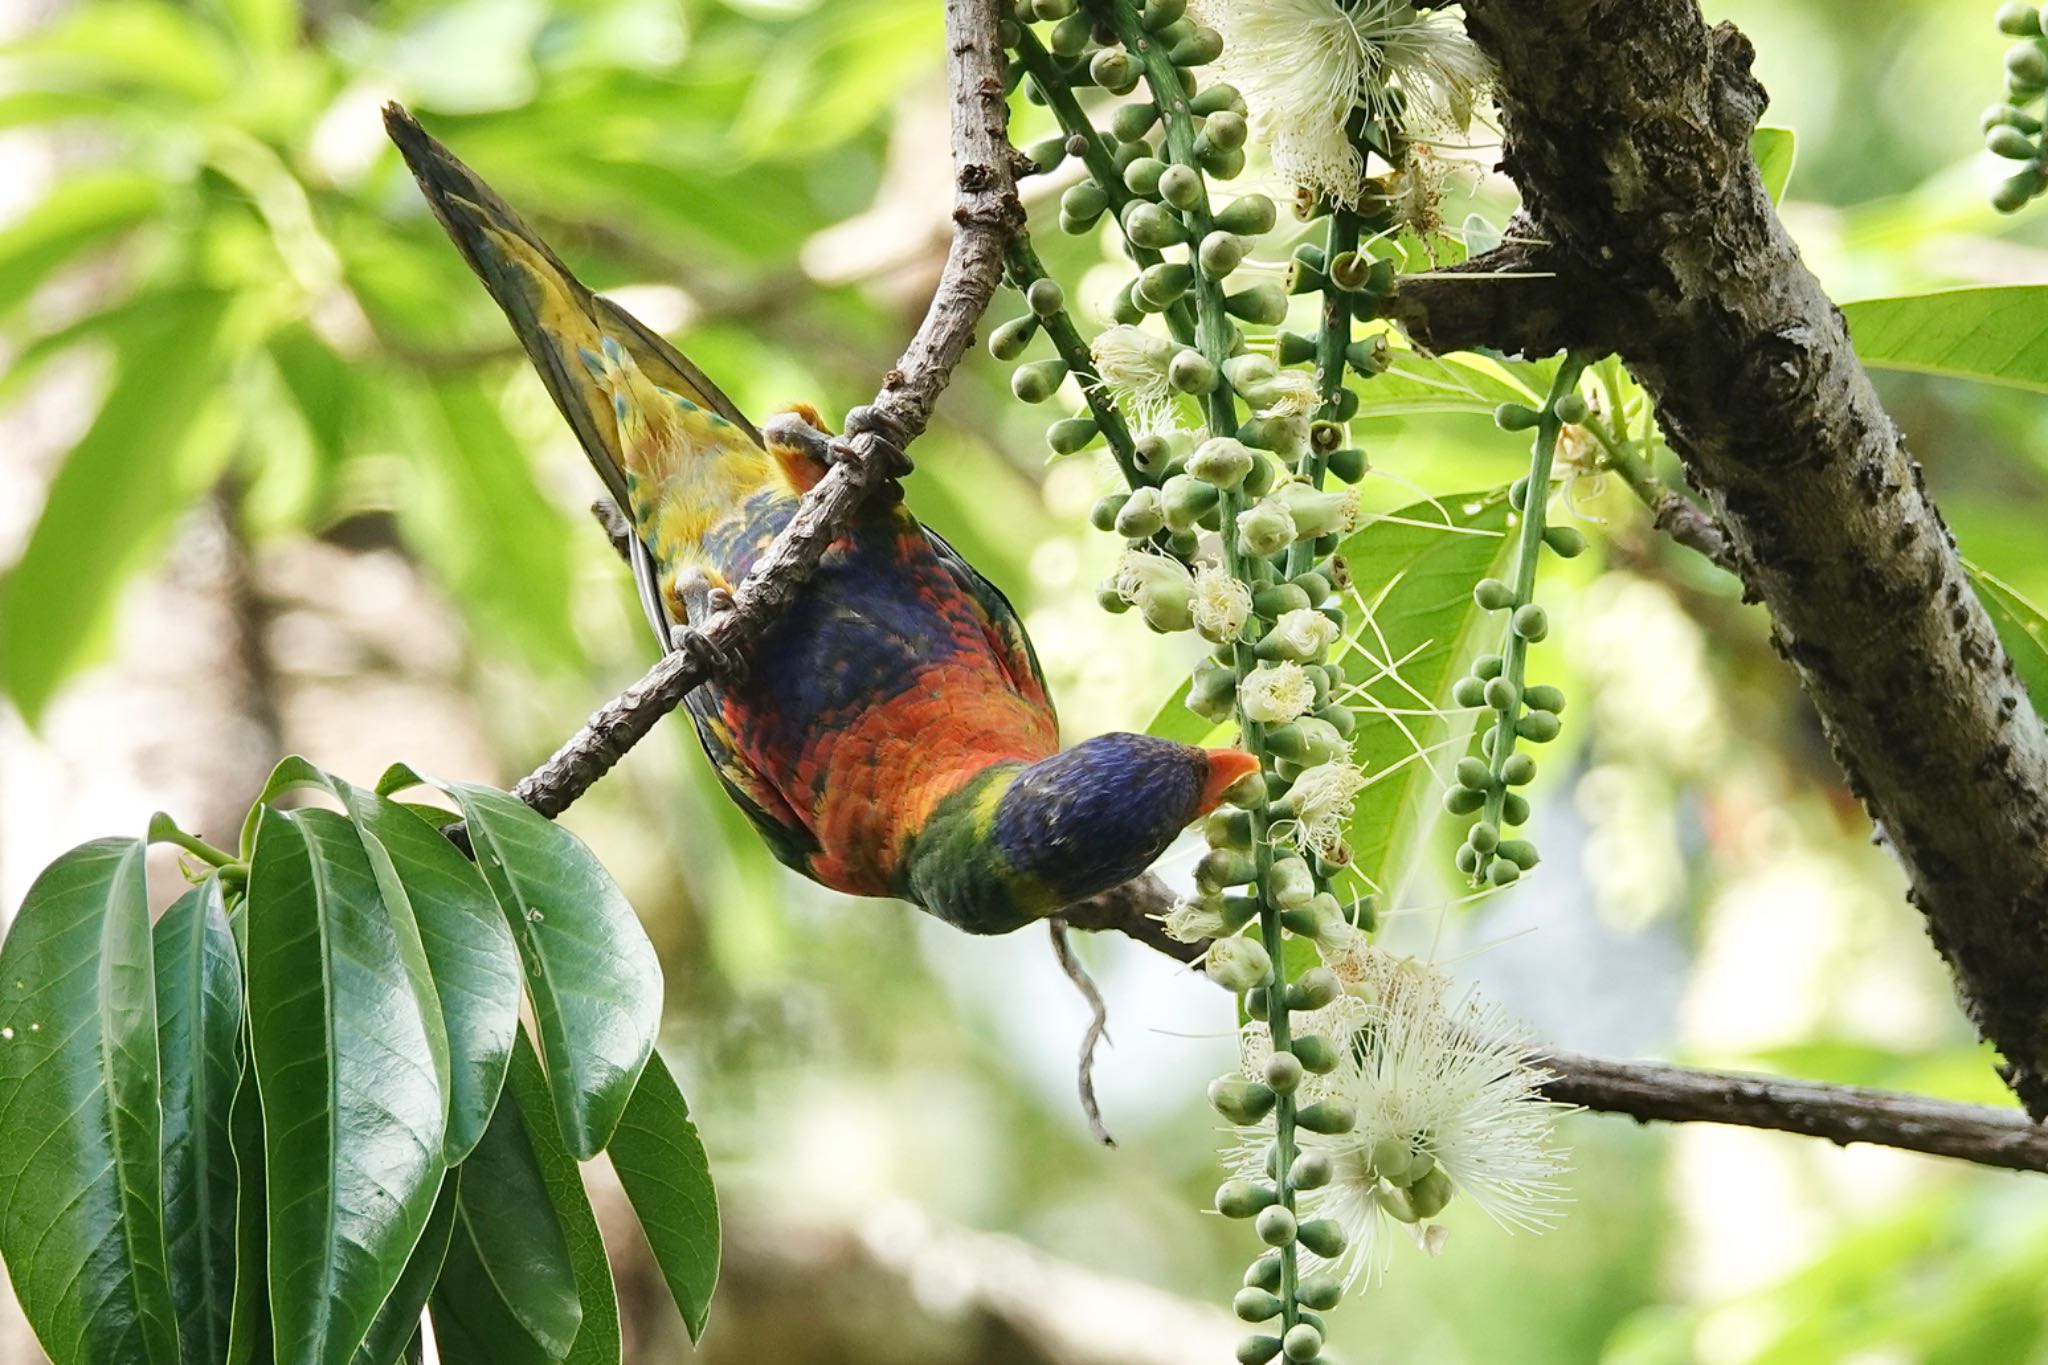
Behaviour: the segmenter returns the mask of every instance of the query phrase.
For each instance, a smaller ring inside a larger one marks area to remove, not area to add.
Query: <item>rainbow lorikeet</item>
[[[1003,933],[1118,885],[1144,870],[1185,825],[1209,812],[1257,760],[1238,749],[1205,750],[1132,733],[1107,734],[1059,751],[1055,714],[1030,642],[1005,596],[897,501],[874,499],[826,556],[811,584],[751,650],[744,678],[700,686],[687,701],[698,735],[724,786],[783,862],[828,886],[854,894],[903,897],[968,932]],[[669,622],[703,621],[719,590],[740,582],[826,468],[818,414],[800,405],[768,422],[766,438],[691,362],[617,305],[588,291],[500,198],[396,106],[386,123],[440,221],[508,317],[551,394],[634,531],[630,548],[644,607],[666,649],[676,641]]]

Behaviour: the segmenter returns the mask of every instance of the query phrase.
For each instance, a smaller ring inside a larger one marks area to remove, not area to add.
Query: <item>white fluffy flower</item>
[[[1365,174],[1364,157],[1345,132],[1352,110],[1362,105],[1377,119],[1387,112],[1387,89],[1398,88],[1405,98],[1405,122],[1416,131],[1464,127],[1489,73],[1486,61],[1468,39],[1456,17],[1434,10],[1420,11],[1408,0],[1358,0],[1350,9],[1334,0],[1202,0],[1199,11],[1224,37],[1223,73],[1241,89],[1278,170],[1291,180],[1339,203],[1356,206]]]
[[[1378,1280],[1388,1263],[1390,1223],[1408,1223],[1425,1251],[1440,1252],[1444,1236],[1431,1211],[1418,1217],[1417,1196],[1432,1184],[1468,1199],[1505,1228],[1540,1231],[1554,1224],[1565,1193],[1560,1180],[1566,1164],[1551,1142],[1557,1107],[1539,1096],[1548,1075],[1513,1037],[1501,1011],[1470,996],[1450,1002],[1446,977],[1416,962],[1360,943],[1341,955],[1349,993],[1322,1010],[1296,1018],[1297,1033],[1319,1033],[1336,1044],[1340,1065],[1303,1085],[1303,1101],[1337,1097],[1354,1106],[1359,1119],[1351,1132],[1337,1136],[1302,1134],[1303,1149],[1325,1153],[1333,1167],[1330,1183],[1301,1197],[1303,1216],[1335,1219],[1346,1233],[1346,1249],[1337,1262],[1348,1283]],[[1241,1174],[1255,1175],[1264,1158],[1264,1142],[1255,1130],[1244,1130],[1245,1145],[1231,1155]],[[1248,1065],[1271,1046],[1250,1036],[1264,1025],[1248,1025],[1241,1051]]]
[[[1302,665],[1291,661],[1271,664],[1261,664],[1244,677],[1240,687],[1240,702],[1246,719],[1263,724],[1284,724],[1306,713],[1313,706],[1315,698],[1314,687]]]
[[[1173,427],[1178,400],[1169,378],[1169,365],[1177,347],[1171,342],[1134,325],[1120,324],[1104,329],[1089,347],[1102,382],[1119,401],[1129,419],[1143,432]]]
[[[1213,563],[1205,562],[1198,566],[1194,576],[1192,615],[1196,630],[1206,639],[1221,644],[1235,639],[1252,611],[1252,596],[1249,588]]]
[[[1119,596],[1138,607],[1148,622],[1163,631],[1185,630],[1193,623],[1193,579],[1187,567],[1178,560],[1167,555],[1133,547],[1124,552],[1112,583]]]
[[[1293,813],[1276,827],[1274,832],[1287,838],[1302,852],[1313,851],[1327,860],[1337,859],[1357,796],[1368,783],[1362,769],[1348,762],[1335,761],[1313,765],[1298,774],[1286,797]]]
[[[1315,608],[1300,608],[1283,613],[1275,622],[1274,633],[1282,644],[1299,659],[1308,660],[1336,642],[1342,632],[1337,624]]]
[[[1315,377],[1308,370],[1290,368],[1280,370],[1273,378],[1255,391],[1256,411],[1258,416],[1267,418],[1304,419],[1312,416],[1321,405],[1322,399]]]
[[[1195,943],[1221,935],[1227,927],[1219,907],[1211,900],[1182,898],[1177,900],[1166,914],[1160,917],[1164,931],[1170,937],[1181,943]]]

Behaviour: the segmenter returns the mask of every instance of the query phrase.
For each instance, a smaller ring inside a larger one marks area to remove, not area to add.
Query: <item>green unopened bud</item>
[[[1164,311],[1184,296],[1193,281],[1193,269],[1182,262],[1162,262],[1146,268],[1140,275],[1137,286],[1137,293],[1144,303],[1156,311]]]
[[[1496,826],[1486,821],[1481,820],[1473,825],[1467,835],[1467,841],[1478,855],[1490,854],[1498,845],[1500,836]]]
[[[1292,1039],[1291,1050],[1306,1070],[1314,1074],[1326,1074],[1336,1067],[1338,1059],[1335,1049],[1327,1038],[1317,1035],[1308,1035]]]
[[[1489,791],[1493,784],[1492,774],[1487,764],[1479,758],[1468,755],[1460,758],[1455,766],[1455,778],[1461,786],[1482,792]]]
[[[1025,315],[1001,324],[992,331],[988,343],[990,354],[996,359],[1002,361],[1014,361],[1020,356],[1036,333],[1039,325],[1039,319],[1030,315]]]
[[[2048,184],[2048,170],[2037,164],[2029,166],[2001,183],[1990,201],[1999,212],[2014,213],[2024,206]]]
[[[1109,124],[1112,133],[1119,142],[1135,142],[1145,137],[1158,122],[1160,108],[1149,100],[1120,105],[1112,113]],[[1150,193],[1150,190],[1139,191],[1133,186],[1134,192]],[[1157,174],[1151,178],[1156,187]],[[1130,183],[1127,169],[1126,184]]]
[[[1256,392],[1271,384],[1278,375],[1278,367],[1271,357],[1253,352],[1246,352],[1229,357],[1223,364],[1224,375],[1234,390],[1240,393]]]
[[[1561,559],[1572,559],[1582,553],[1586,546],[1586,537],[1574,527],[1561,525],[1546,528],[1543,538],[1545,545]]]
[[[1304,426],[1298,420],[1280,416],[1270,417],[1253,417],[1240,424],[1238,438],[1249,446],[1269,451],[1290,464],[1294,463],[1306,447]]]
[[[1302,973],[1299,978],[1287,987],[1286,996],[1289,1008],[1301,1010],[1316,1010],[1331,1004],[1343,994],[1342,982],[1329,967],[1319,966]]]
[[[1284,509],[1269,502],[1262,502],[1239,515],[1236,524],[1238,543],[1245,553],[1261,556],[1276,554],[1295,541],[1294,524]]]
[[[1041,318],[1049,317],[1061,311],[1065,305],[1064,290],[1057,281],[1049,277],[1043,277],[1032,281],[1026,291],[1026,301],[1033,314]]]
[[[1502,824],[1509,826],[1519,826],[1527,823],[1530,815],[1530,805],[1525,797],[1515,792],[1509,792],[1502,797]]]
[[[1298,1229],[1298,1236],[1302,1245],[1316,1255],[1325,1259],[1333,1259],[1342,1254],[1346,1241],[1342,1228],[1332,1219],[1312,1219],[1301,1223]]]
[[[1540,860],[1538,850],[1531,841],[1520,839],[1504,840],[1498,847],[1498,856],[1513,862],[1521,870],[1526,871],[1535,867]]]
[[[1484,681],[1476,677],[1468,675],[1459,679],[1453,686],[1452,697],[1454,704],[1462,708],[1473,708],[1482,705],[1484,701]]]
[[[1512,713],[1520,699],[1520,690],[1513,681],[1505,677],[1495,677],[1486,684],[1484,696],[1487,705],[1498,711]]]
[[[1486,798],[1484,793],[1465,787],[1454,787],[1447,790],[1442,799],[1443,808],[1452,815],[1469,815],[1484,807]]]
[[[1077,12],[1058,22],[1052,30],[1047,45],[1056,56],[1063,58],[1076,58],[1086,50],[1092,37],[1093,19],[1087,13]]]
[[[1033,15],[1041,22],[1056,22],[1076,12],[1076,0],[1029,0]]]
[[[1067,368],[1064,360],[1048,359],[1020,365],[1012,374],[1013,395],[1025,403],[1039,403],[1047,400],[1057,391],[1067,375]]]
[[[1473,675],[1483,680],[1490,680],[1500,676],[1504,669],[1505,661],[1503,656],[1497,653],[1489,653],[1478,656],[1473,665]]]
[[[1508,859],[1496,856],[1487,866],[1486,875],[1488,881],[1495,886],[1506,886],[1518,880],[1521,872],[1520,866]]]
[[[1089,75],[1095,84],[1116,95],[1128,94],[1136,85],[1140,77],[1140,69],[1136,61],[1122,48],[1110,47],[1099,50],[1089,62]]]
[[[1298,1322],[1283,1335],[1283,1355],[1288,1362],[1315,1362],[1320,1357],[1323,1343],[1322,1333],[1312,1325]]]
[[[1229,110],[1221,110],[1207,117],[1202,132],[1212,145],[1227,150],[1235,149],[1244,145],[1247,135],[1247,124],[1244,116]]]
[[[2048,55],[2039,44],[2032,42],[2023,42],[2014,45],[2006,51],[2004,64],[2007,72],[2013,79],[2034,87],[2048,85]]]
[[[1283,1301],[1274,1294],[1264,1289],[1248,1287],[1238,1291],[1233,1301],[1233,1310],[1240,1320],[1251,1323],[1263,1322],[1276,1316],[1282,1311]]]
[[[1133,451],[1140,468],[1149,473],[1161,473],[1175,457],[1172,443],[1165,435],[1156,432],[1138,436],[1133,443]]]
[[[1234,86],[1220,81],[1206,86],[1190,99],[1190,109],[1193,114],[1205,117],[1221,110],[1228,110],[1240,115],[1248,114],[1247,107],[1242,96]]]
[[[1259,1238],[1269,1246],[1284,1246],[1296,1240],[1297,1222],[1294,1214],[1283,1206],[1276,1204],[1262,1210],[1256,1215],[1254,1227]]]
[[[1128,539],[1136,540],[1147,539],[1159,531],[1165,524],[1159,489],[1147,486],[1134,490],[1118,513],[1115,524],[1116,531]]]
[[[1205,66],[1215,61],[1221,54],[1224,45],[1221,35],[1213,28],[1202,26],[1197,28],[1190,37],[1173,45],[1169,52],[1169,58],[1176,66],[1187,67]]]
[[[1493,611],[1505,609],[1514,604],[1515,594],[1512,588],[1502,580],[1489,577],[1480,580],[1475,586],[1473,593],[1474,600],[1482,609]]]
[[[1148,199],[1156,197],[1160,180],[1166,168],[1166,163],[1154,157],[1147,155],[1136,158],[1124,168],[1123,177],[1126,186],[1132,194]],[[1137,241],[1142,246],[1168,246],[1182,239],[1175,234],[1170,240],[1156,241]],[[1134,206],[1125,210],[1123,221],[1128,231],[1130,227]],[[1179,232],[1176,224],[1173,231]]]
[[[1325,492],[1299,482],[1282,485],[1271,497],[1284,507],[1294,524],[1297,539],[1345,533],[1355,529],[1359,518],[1360,499],[1357,492],[1349,488]]]
[[[1235,1358],[1241,1365],[1263,1365],[1278,1355],[1283,1345],[1280,1337],[1269,1335],[1252,1335],[1242,1339],[1236,1347]]]
[[[1509,402],[1500,404],[1494,411],[1494,420],[1501,429],[1511,431],[1526,430],[1534,427],[1541,421],[1541,414],[1536,410],[1524,404]]]
[[[1306,904],[1316,893],[1314,879],[1306,860],[1292,855],[1275,858],[1269,869],[1267,886],[1274,904],[1283,908]]]
[[[1092,417],[1072,417],[1055,422],[1047,430],[1048,445],[1055,455],[1065,456],[1080,452],[1096,439],[1100,433],[1098,424]]]
[[[1192,530],[1219,502],[1220,494],[1216,487],[1190,474],[1173,475],[1161,488],[1161,499],[1167,526],[1176,531]]]
[[[1430,1165],[1431,1158],[1416,1152],[1408,1139],[1399,1137],[1386,1137],[1375,1142],[1368,1154],[1368,1161],[1373,1171],[1382,1179],[1396,1186],[1406,1186],[1413,1175],[1418,1175]]]
[[[1985,110],[1981,120],[1981,127],[1986,131],[1999,124],[2007,124],[2029,134],[2039,133],[2042,129],[2042,120],[2017,106],[2000,103],[1990,106]]]
[[[1264,1082],[1277,1093],[1283,1095],[1292,1094],[1299,1086],[1304,1076],[1304,1068],[1298,1059],[1290,1052],[1276,1052],[1267,1059],[1263,1073]]]
[[[1273,1187],[1240,1179],[1231,1179],[1219,1186],[1214,1197],[1214,1205],[1219,1213],[1234,1219],[1252,1218],[1262,1210],[1278,1202],[1278,1193]]]
[[[1589,406],[1585,398],[1577,392],[1569,392],[1559,397],[1551,409],[1560,422],[1566,425],[1579,425],[1584,423],[1589,415]]]
[[[1251,812],[1235,807],[1223,806],[1210,813],[1204,820],[1204,836],[1210,847],[1227,848],[1244,851],[1251,847]]]
[[[1530,710],[1516,722],[1515,730],[1518,735],[1535,743],[1547,743],[1556,738],[1561,729],[1561,724],[1555,712],[1540,710]]]
[[[1205,190],[1202,175],[1193,167],[1179,162],[1168,166],[1159,179],[1157,188],[1160,196],[1166,203],[1183,210],[1192,209],[1204,200]]]
[[[1334,1171],[1327,1154],[1317,1150],[1308,1150],[1298,1154],[1290,1169],[1290,1185],[1297,1190],[1310,1190],[1320,1188],[1328,1184]]]
[[[1339,1135],[1349,1132],[1355,1127],[1357,1116],[1354,1106],[1341,1100],[1326,1099],[1301,1107],[1296,1113],[1297,1126],[1309,1132],[1327,1135]]]
[[[1157,204],[1135,200],[1123,210],[1122,222],[1127,235],[1134,244],[1151,249],[1161,249],[1175,245],[1185,240],[1185,233],[1179,221],[1167,210]],[[1147,165],[1147,160],[1134,163],[1133,170]],[[1178,269],[1188,272],[1188,280],[1192,279],[1191,269],[1184,265]],[[1160,166],[1159,162],[1151,161],[1150,166]],[[1186,284],[1180,286],[1184,292]]]
[[[1212,659],[1204,659],[1195,667],[1186,704],[1190,710],[1206,719],[1219,723],[1229,718],[1235,706],[1237,684],[1234,670]]]
[[[2040,149],[2031,137],[2014,127],[2002,125],[1989,129],[1984,138],[1986,148],[1996,155],[2017,161],[2033,161],[2040,155]]]
[[[1302,1278],[1297,1287],[1296,1300],[1304,1307],[1319,1311],[1333,1310],[1341,1300],[1343,1289],[1342,1280],[1336,1275],[1326,1271]]]
[[[1215,280],[1222,280],[1236,270],[1246,254],[1246,244],[1243,238],[1219,231],[1211,231],[1201,242],[1197,255],[1198,264],[1206,277]]]
[[[1168,382],[1178,391],[1194,395],[1201,395],[1213,391],[1218,381],[1217,368],[1195,348],[1183,348],[1174,354],[1167,368]]]
[[[1478,872],[1482,854],[1468,842],[1459,845],[1454,854],[1454,865],[1460,873],[1470,875]]]
[[[2015,0],[2009,0],[1996,11],[1995,22],[1999,31],[2016,36],[2031,36],[2042,33],[2039,12],[2035,6]]]
[[[1102,187],[1092,180],[1083,180],[1068,188],[1062,196],[1060,204],[1061,212],[1085,223],[1092,224],[1108,208],[1108,198]]]
[[[1316,601],[1302,588],[1293,583],[1282,583],[1264,589],[1254,594],[1254,609],[1262,618],[1274,619],[1288,611],[1303,609],[1316,605]]]
[[[1262,194],[1248,194],[1223,207],[1215,215],[1214,221],[1217,228],[1238,235],[1255,237],[1272,230],[1277,217],[1273,200]]]
[[[1057,168],[1066,157],[1066,141],[1063,135],[1035,142],[1025,149],[1025,154],[1039,173],[1048,173]]]
[[[1561,712],[1565,706],[1565,696],[1561,689],[1548,684],[1535,684],[1525,688],[1524,699],[1526,705],[1533,711],[1537,710],[1555,712]]]
[[[1242,1280],[1244,1285],[1276,1292],[1282,1283],[1283,1269],[1283,1258],[1278,1251],[1269,1251],[1261,1254],[1247,1269]]]
[[[1234,488],[1240,485],[1253,465],[1255,457],[1241,442],[1229,437],[1214,437],[1202,443],[1190,456],[1187,463],[1187,473],[1200,480],[1217,488]]]
[[[1113,529],[1118,514],[1129,498],[1129,493],[1119,493],[1107,494],[1093,505],[1090,516],[1091,523],[1097,530],[1106,531]]]
[[[1122,286],[1112,303],[1110,313],[1115,322],[1132,325],[1142,322],[1148,311],[1147,305],[1138,297],[1138,281],[1132,279]],[[1149,311],[1161,311],[1155,307]]]
[[[1256,878],[1256,868],[1248,856],[1225,850],[1211,850],[1197,865],[1195,876],[1198,884],[1204,891],[1219,891],[1227,887],[1245,885]],[[1245,943],[1254,948],[1259,948],[1254,940],[1229,940],[1234,943]],[[1241,950],[1231,949],[1230,953],[1241,955]],[[1263,948],[1257,951],[1263,957]],[[1253,980],[1252,985],[1261,984]]]
[[[1146,0],[1140,17],[1143,27],[1149,32],[1158,32],[1177,22],[1186,14],[1188,0]]]
[[[1237,1077],[1221,1077],[1211,1082],[1208,1088],[1208,1101],[1223,1117],[1234,1123],[1249,1125],[1259,1122],[1273,1107],[1277,1098],[1270,1089],[1262,1084]]]
[[[1529,603],[1516,608],[1512,617],[1512,628],[1515,634],[1532,643],[1542,641],[1548,634],[1548,620],[1546,611],[1540,605]]]
[[[1410,1205],[1419,1220],[1432,1218],[1441,1213],[1451,1200],[1454,1188],[1447,1174],[1438,1166],[1432,1166],[1429,1172],[1409,1187],[1407,1191]]]
[[[1285,319],[1287,311],[1287,296],[1279,284],[1269,281],[1262,281],[1245,289],[1226,295],[1223,301],[1226,311],[1233,316],[1255,325],[1276,326]]]
[[[1509,756],[1504,762],[1501,773],[1502,779],[1508,786],[1523,786],[1533,781],[1536,771],[1535,759],[1526,754],[1518,753]]]

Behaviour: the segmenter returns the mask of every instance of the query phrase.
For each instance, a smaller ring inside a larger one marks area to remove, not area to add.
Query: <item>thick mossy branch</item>
[[[1706,498],[1749,592],[1772,612],[1775,645],[1797,670],[1851,783],[1898,857],[1977,1027],[2006,1056],[2008,1081],[2037,1118],[2048,1113],[2048,739],[1967,580],[1953,540],[1853,350],[1842,317],[1806,267],[1769,203],[1748,145],[1764,100],[1747,38],[1726,23],[1709,30],[1692,0],[1467,0],[1469,30],[1499,67],[1507,169],[1521,187],[1528,217],[1517,237],[1544,244],[1507,246],[1458,268],[1509,277],[1404,282],[1395,312],[1419,343],[1436,351],[1483,345],[1542,354],[1567,347],[1620,354],[1655,400],[1667,439]]]

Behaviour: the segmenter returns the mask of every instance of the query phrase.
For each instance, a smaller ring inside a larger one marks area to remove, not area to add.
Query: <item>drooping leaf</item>
[[[2048,284],[1944,290],[1903,297],[1856,301],[1842,306],[1856,352],[1865,363],[1875,367],[1978,380],[2048,392],[2048,296]]]
[[[464,1200],[442,1278],[431,1305],[444,1365],[525,1365],[559,1361],[569,1365],[619,1365],[621,1340],[616,1293],[603,1243],[576,1162],[562,1142],[550,1090],[536,1054],[522,1032],[516,1044],[504,1102],[466,1169]],[[486,1193],[474,1192],[478,1162],[485,1162],[503,1188]]]
[[[1494,493],[1458,495],[1408,506],[1389,518],[1374,521],[1345,540],[1340,549],[1355,583],[1346,603],[1348,633],[1356,643],[1339,659],[1348,683],[1359,690],[1351,701],[1359,716],[1351,748],[1369,783],[1354,807],[1349,841],[1354,857],[1352,872],[1366,887],[1393,890],[1402,882],[1437,789],[1437,752],[1453,732],[1453,723],[1433,713],[1455,710],[1450,691],[1478,653],[1493,619],[1472,600],[1472,584],[1501,570],[1512,553],[1506,497]]]
[[[442,1270],[455,1220],[461,1170],[449,1169],[427,1223],[398,1282],[381,1308],[356,1356],[354,1365],[391,1365],[403,1358],[409,1345],[415,1341],[423,1312]]]
[[[609,1141],[655,1042],[662,991],[659,962],[623,893],[581,839],[508,794],[472,783],[435,783],[460,804],[476,859],[518,941],[565,1139],[579,1160],[596,1155]],[[378,785],[386,794],[424,781],[409,770],[394,767]]]
[[[215,388],[215,341],[225,306],[217,295],[173,295],[163,312],[124,334],[117,345],[119,369],[95,422],[65,458],[25,551],[0,586],[0,680],[32,725],[60,683],[85,661],[106,630],[118,591],[155,550],[184,506],[216,477],[229,452],[218,426],[198,420]]]
[[[258,799],[259,807],[287,789],[314,786],[339,800],[362,838],[380,878],[395,876],[401,891],[386,890],[387,902],[403,898],[414,922],[449,1049],[449,1114],[445,1156],[450,1164],[459,1163],[480,1138],[498,1098],[516,1032],[522,986],[519,957],[510,928],[482,874],[438,829],[390,799],[327,773],[299,756],[281,760]]]
[[[1976,593],[1986,609],[2003,644],[2029,694],[2036,711],[2048,717],[2048,615],[1996,576],[1966,560],[1965,565]]]
[[[159,1071],[152,953],[140,841],[105,838],[81,845],[58,858],[35,880],[0,950],[0,1244],[22,1311],[53,1360],[175,1365],[179,1358],[176,1314],[167,1269],[160,1162]]]
[[[1751,149],[1758,166],[1763,185],[1772,203],[1781,203],[1796,160],[1796,138],[1793,128],[1763,126],[1755,129],[1751,136]]]
[[[230,1118],[243,1066],[240,1051],[243,998],[241,965],[227,917],[221,883],[212,876],[165,911],[153,931],[159,1051],[162,1066],[163,1200],[171,1291],[178,1318],[181,1352],[188,1365],[216,1365],[228,1356],[236,1264],[237,1177]]]
[[[447,1104],[433,1059],[439,1053],[445,1071],[446,1039],[433,1033],[432,996],[417,979],[394,920],[402,908],[387,903],[365,845],[344,817],[322,810],[283,812],[264,807],[256,831],[249,898],[248,971],[252,1052],[264,1110],[270,1314],[278,1355],[290,1361],[348,1363],[412,1255],[441,1185]]]
[[[0,315],[11,312],[62,263],[119,232],[150,219],[161,207],[164,193],[157,178],[135,171],[117,170],[75,175],[58,183],[44,198],[0,230]]]
[[[650,1057],[607,1153],[640,1222],[693,1341],[699,1340],[708,1315],[720,1261],[719,1215],[708,1160],[677,1083],[658,1052]]]

